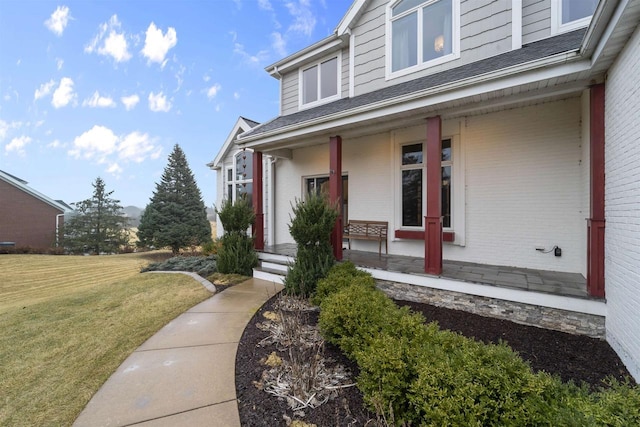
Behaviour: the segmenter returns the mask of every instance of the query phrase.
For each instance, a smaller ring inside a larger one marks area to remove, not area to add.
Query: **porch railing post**
[[[426,193],[425,240],[425,265],[424,269],[426,274],[440,275],[442,272],[442,249],[443,239],[442,235],[441,184],[441,120],[440,116],[427,118],[426,153]]]
[[[592,296],[604,298],[605,294],[604,259],[605,243],[605,87],[604,83],[592,85],[590,91],[590,215],[588,219],[587,256],[587,292]]]
[[[259,151],[255,151],[253,154],[253,188],[252,199],[255,216],[255,221],[253,225],[254,243],[254,248],[257,250],[264,250],[264,223],[263,200],[263,154]]]
[[[342,140],[340,136],[335,136],[330,138],[330,162],[329,189],[330,203],[338,208],[338,216],[331,237],[331,241],[333,248],[333,252],[336,260],[342,260],[343,256],[342,246],[343,234],[342,200],[343,196],[342,191]]]

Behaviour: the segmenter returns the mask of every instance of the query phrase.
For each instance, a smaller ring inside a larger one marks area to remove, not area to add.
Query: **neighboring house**
[[[273,201],[273,214],[255,225],[272,230],[256,247],[293,242],[288,230],[292,201],[327,181],[331,200],[341,204],[348,218],[389,221],[389,254],[424,257],[424,272],[439,277],[444,260],[580,274],[586,278],[587,290],[606,321],[606,337],[636,379],[640,379],[640,83],[640,0],[467,0],[355,0],[332,35],[266,68],[280,83],[280,115],[237,136],[236,150],[254,151],[252,156],[269,158],[271,186],[255,197]],[[341,259],[342,218],[334,229],[334,254]],[[352,249],[378,252],[376,242],[355,241]],[[268,178],[256,168],[251,179],[255,189]],[[466,293],[464,283],[456,291]]]
[[[254,169],[253,151],[240,148],[236,145],[238,135],[255,127],[260,124],[243,117],[239,117],[219,152],[213,161],[206,165],[216,171],[217,187],[216,207],[220,207],[224,201],[234,202],[240,198],[245,198],[253,206],[254,191],[252,178]],[[262,160],[262,167],[266,173],[262,183],[268,186],[270,171],[270,167],[265,156]],[[224,234],[223,226],[217,217],[216,224],[216,231],[218,238]],[[269,190],[265,187],[261,192]]]
[[[57,246],[57,234],[64,222],[64,215],[73,209],[63,202],[52,199],[27,186],[27,182],[0,170],[0,240],[3,244],[18,247],[29,247],[40,250]]]

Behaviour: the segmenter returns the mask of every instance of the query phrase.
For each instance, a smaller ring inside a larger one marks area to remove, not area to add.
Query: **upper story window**
[[[401,0],[391,4],[388,10],[388,23],[387,62],[388,70],[393,77],[448,61],[459,57],[459,37],[458,12],[459,0]]]
[[[340,85],[339,70],[339,57],[336,56],[317,63],[309,67],[300,69],[300,83],[301,87],[300,96],[300,107],[306,107],[321,103],[327,102],[339,98],[339,89]]]
[[[569,31],[588,25],[593,14],[598,4],[598,0],[552,0],[552,32],[559,33]]]

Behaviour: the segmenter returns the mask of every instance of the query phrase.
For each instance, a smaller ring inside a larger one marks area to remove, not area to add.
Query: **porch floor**
[[[577,298],[594,299],[588,295],[585,278],[580,274],[540,270],[443,260],[443,271],[441,277],[467,282],[504,288],[508,288]],[[424,271],[424,258],[387,254],[378,255],[374,252],[369,252],[353,250],[343,250],[343,259],[348,260],[361,267],[429,277]],[[266,246],[263,252],[296,257],[296,244],[280,244],[273,246]]]

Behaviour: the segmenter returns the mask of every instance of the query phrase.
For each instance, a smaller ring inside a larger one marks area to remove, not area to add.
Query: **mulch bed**
[[[400,305],[406,305],[416,312],[421,312],[428,321],[437,321],[442,329],[448,329],[487,343],[497,343],[502,340],[529,362],[535,371],[543,370],[560,376],[563,381],[586,382],[593,390],[606,384],[602,381],[609,376],[622,380],[630,375],[616,354],[605,341],[601,340],[533,327],[429,305],[403,301],[395,301]],[[339,396],[315,409],[305,411],[305,418],[295,417],[284,400],[273,396],[257,388],[253,383],[259,381],[265,368],[259,361],[267,357],[276,348],[256,346],[268,333],[256,328],[256,323],[264,321],[262,313],[267,310],[273,310],[274,297],[259,310],[246,327],[238,347],[236,359],[236,387],[241,424],[245,426],[287,426],[286,417],[302,419],[307,423],[323,426],[376,426],[376,416],[364,407],[362,396],[356,386],[340,390]],[[357,366],[346,358],[337,347],[326,342],[324,355],[347,368],[356,379],[358,373]],[[317,314],[308,315],[309,324],[317,323]]]

